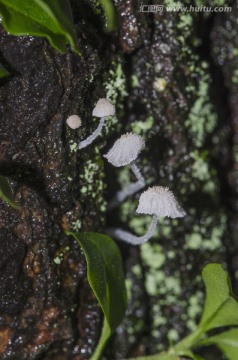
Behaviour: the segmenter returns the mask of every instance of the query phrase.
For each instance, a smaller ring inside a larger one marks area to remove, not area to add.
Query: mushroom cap
[[[109,151],[104,157],[112,164],[117,167],[119,167],[127,165],[134,161],[138,156],[140,152],[144,149],[145,145],[145,143],[143,139],[138,135],[133,133],[127,133],[123,135],[117,140],[116,141],[113,146]]]
[[[115,114],[115,108],[113,104],[109,101],[107,99],[101,98],[103,99],[99,99],[96,105],[93,110],[92,115],[96,117],[103,117],[110,116]]]
[[[82,123],[81,118],[77,115],[72,115],[68,117],[66,121],[68,126],[72,129],[76,129],[80,127]]]
[[[158,215],[158,216],[174,218],[181,217],[185,217],[186,213],[182,208],[175,197],[173,193],[166,187],[158,186],[151,187],[141,194],[138,207],[136,212],[142,214]]]

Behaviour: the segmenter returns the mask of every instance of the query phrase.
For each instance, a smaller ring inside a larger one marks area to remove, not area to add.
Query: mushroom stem
[[[112,210],[121,204],[128,196],[132,196],[133,195],[144,187],[146,183],[144,178],[135,162],[132,162],[130,165],[131,169],[136,177],[138,181],[121,190],[116,193],[116,194],[109,203],[108,206],[107,210],[110,211]]]
[[[143,183],[138,181],[135,183],[131,184],[127,187],[126,188],[119,191],[116,194],[108,204],[108,206],[107,210],[110,211],[117,207],[118,206],[129,196],[131,196],[140,190],[145,186],[145,183]]]
[[[139,245],[144,243],[152,237],[156,228],[158,221],[158,217],[157,215],[153,215],[151,223],[148,230],[146,234],[140,237],[138,237],[128,232],[121,229],[111,229],[109,230],[109,234],[119,240],[121,240],[134,245]]]
[[[145,180],[138,167],[134,161],[130,164],[131,169],[136,177],[138,181],[139,182],[145,186]]]
[[[86,147],[92,143],[99,135],[101,132],[104,125],[105,119],[105,117],[101,117],[100,120],[99,124],[95,131],[87,138],[78,144],[78,149],[82,149]]]

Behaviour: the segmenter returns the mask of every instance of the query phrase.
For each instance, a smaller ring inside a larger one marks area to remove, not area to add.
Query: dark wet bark
[[[170,186],[189,214],[185,220],[162,222],[154,239],[145,247],[134,247],[120,244],[131,294],[128,312],[119,332],[112,340],[106,352],[106,359],[118,359],[155,352],[168,343],[167,334],[175,341],[190,331],[199,317],[204,299],[203,288],[199,274],[205,262],[217,261],[227,265],[237,291],[235,275],[238,271],[237,238],[237,155],[237,117],[238,51],[237,4],[234,0],[232,13],[212,15],[166,13],[149,14],[139,12],[140,1],[115,1],[118,18],[118,32],[110,35],[102,32],[102,16],[96,16],[89,5],[72,1],[82,57],[78,57],[69,50],[66,55],[60,55],[43,39],[28,37],[12,37],[1,30],[1,52],[3,64],[11,71],[11,76],[0,82],[0,174],[8,176],[14,190],[15,198],[23,205],[20,210],[13,209],[1,201],[0,238],[0,358],[4,360],[17,359],[63,360],[68,359],[84,360],[89,358],[98,340],[101,324],[101,312],[87,282],[84,256],[75,241],[63,235],[65,230],[89,230],[105,232],[105,223],[116,226],[121,225],[139,234],[146,228],[146,221],[135,214],[136,200],[128,199],[126,206],[105,215],[105,202],[120,185],[120,176],[128,177],[123,170],[115,171],[110,165],[103,165],[102,156],[119,135],[127,131],[137,131],[147,140],[147,149],[141,154],[139,166],[150,184]],[[90,112],[98,98],[111,95],[116,101],[118,122],[108,124],[103,136],[85,151],[74,151],[75,144],[90,134],[96,126]],[[72,114],[80,114],[83,124],[78,132],[68,129],[64,121]],[[204,357],[214,359],[210,352]],[[153,253],[159,256],[152,259]]]

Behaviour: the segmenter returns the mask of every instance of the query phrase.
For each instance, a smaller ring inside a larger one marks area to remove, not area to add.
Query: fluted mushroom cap
[[[96,117],[103,117],[110,116],[115,114],[115,108],[113,104],[109,101],[107,99],[101,98],[103,99],[99,99],[96,105],[93,110],[92,115]]]
[[[80,117],[76,115],[72,115],[68,117],[66,121],[68,126],[72,129],[76,129],[80,127],[82,122]]]
[[[145,143],[143,139],[138,135],[133,133],[127,133],[123,135],[117,140],[116,141],[113,146],[109,151],[104,157],[112,164],[117,167],[119,167],[127,165],[134,161],[138,156],[140,152],[144,149],[145,145]]]
[[[167,187],[158,186],[154,186],[142,193],[139,200],[139,204],[137,209],[137,213],[144,214],[157,215],[163,217],[177,218],[178,217],[185,217],[186,213],[179,204],[174,195]]]

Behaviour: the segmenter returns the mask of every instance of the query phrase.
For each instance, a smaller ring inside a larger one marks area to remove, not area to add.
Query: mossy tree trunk
[[[1,28],[1,61],[12,74],[0,84],[0,174],[7,176],[13,188],[15,197],[22,205],[20,210],[13,209],[1,200],[0,235],[0,359],[88,360],[96,345],[100,332],[102,316],[96,300],[87,282],[85,258],[76,241],[65,236],[64,231],[70,229],[74,231],[89,230],[104,232],[106,225],[123,226],[139,234],[143,233],[151,219],[134,214],[138,195],[110,213],[106,213],[106,203],[115,191],[130,180],[129,170],[125,168],[117,170],[105,163],[102,156],[118,136],[127,131],[137,132],[145,138],[147,147],[140,157],[139,165],[149,184],[170,186],[189,214],[185,220],[161,220],[155,238],[141,247],[119,244],[124,260],[129,298],[128,312],[117,335],[113,338],[106,352],[106,359],[118,359],[155,352],[168,344],[168,338],[175,342],[194,327],[202,308],[204,293],[199,273],[205,263],[215,261],[227,264],[235,283],[235,274],[238,270],[236,233],[237,223],[237,96],[238,48],[237,1],[231,2],[232,12],[206,15],[201,13],[140,13],[140,1],[115,1],[119,30],[109,35],[103,32],[103,15],[95,15],[94,6],[84,2],[71,0],[82,57],[69,52],[65,55],[58,54],[44,39],[29,37],[12,37]],[[77,144],[94,130],[98,123],[90,116],[94,105],[100,97],[106,97],[116,104],[118,118],[109,120],[100,138],[89,148],[77,152]],[[82,119],[82,127],[76,131],[69,129],[65,122],[68,116],[77,113]],[[170,5],[170,0],[165,0],[164,5]]]

